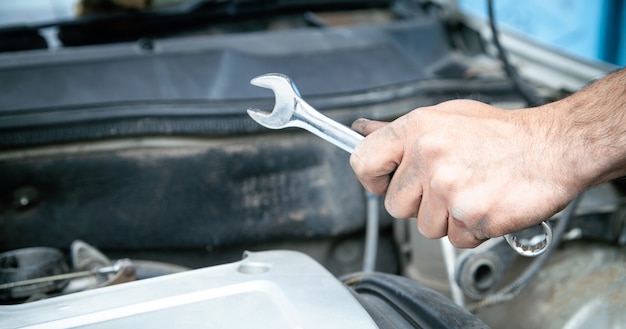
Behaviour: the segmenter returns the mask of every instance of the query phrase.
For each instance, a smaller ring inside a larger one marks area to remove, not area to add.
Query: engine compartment
[[[470,98],[512,109],[524,106],[524,100],[500,66],[478,22],[458,20],[437,4],[419,1],[327,2],[245,2],[229,9],[229,3],[200,2],[195,8],[182,6],[143,12],[132,11],[113,16],[87,16],[55,25],[63,47],[0,52],[0,118],[0,253],[39,247],[53,248],[63,255],[67,268],[43,276],[83,272],[98,285],[133,281],[239,261],[246,250],[296,250],[313,258],[336,278],[362,271],[368,210],[367,197],[348,164],[348,153],[300,130],[267,131],[247,117],[247,107],[271,108],[274,100],[271,92],[248,85],[251,78],[264,73],[280,71],[297,82],[304,99],[323,113],[347,125],[359,117],[390,121],[414,108],[457,98]],[[579,327],[602,320],[608,325],[624,321],[619,310],[624,308],[624,246],[626,238],[622,182],[612,182],[586,193],[568,226],[561,245],[515,300],[477,311],[478,318],[493,327]],[[462,286],[464,307],[480,301],[517,278],[533,261],[499,249],[497,241],[478,250],[453,250],[456,261],[470,259],[476,263],[456,263],[456,277],[450,282],[440,242],[421,237],[413,220],[392,219],[378,200],[376,272],[405,277],[451,298],[453,286]],[[576,90],[554,86],[576,86],[582,69],[596,73],[609,71],[606,66],[575,61],[577,69],[543,85],[530,80],[545,99],[557,99]],[[102,263],[92,266],[77,266],[76,243]],[[521,67],[554,66],[545,59],[527,65],[522,54]],[[17,268],[10,256],[0,261],[0,270]],[[56,286],[44,294],[60,294],[68,286]],[[39,300],[45,298],[19,295],[18,302]],[[134,275],[123,275],[132,263]],[[593,311],[604,312],[602,316],[589,316]]]

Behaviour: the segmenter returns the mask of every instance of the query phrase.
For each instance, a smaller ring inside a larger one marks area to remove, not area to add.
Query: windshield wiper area
[[[311,19],[310,12],[346,11],[364,9],[389,8],[394,0],[371,0],[367,1],[347,0],[330,1],[326,0],[292,1],[282,0],[248,0],[234,1],[199,0],[187,2],[174,6],[144,10],[128,10],[117,12],[97,14],[93,12],[87,15],[70,19],[26,25],[17,25],[0,28],[0,52],[46,48],[50,46],[41,30],[53,28],[57,31],[57,43],[65,47],[135,41],[142,39],[164,38],[181,35],[243,32],[265,30],[276,27],[274,23],[277,19],[288,20],[295,26],[319,26],[319,22]]]

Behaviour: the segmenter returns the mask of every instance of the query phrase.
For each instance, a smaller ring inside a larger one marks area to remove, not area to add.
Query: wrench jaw
[[[292,80],[288,77],[284,75],[276,73],[270,73],[253,78],[250,83],[256,86],[272,90],[275,95],[275,105],[272,111],[268,112],[253,108],[246,110],[251,118],[264,127],[272,129],[281,129],[286,127],[293,126],[293,117],[298,101],[300,94]]]
[[[249,82],[253,85],[269,89],[272,89],[275,93],[284,92],[281,96],[289,98],[293,95],[300,97],[302,97],[297,87],[293,81],[287,76],[279,73],[267,73],[254,78]]]
[[[276,115],[275,110],[272,112],[267,112],[259,109],[251,108],[246,110],[250,117],[259,124],[267,128],[272,129],[281,129],[287,126],[283,124],[284,120],[285,119],[280,117],[284,115]]]

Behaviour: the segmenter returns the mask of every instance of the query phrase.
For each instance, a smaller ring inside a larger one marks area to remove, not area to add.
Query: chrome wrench
[[[260,87],[271,89],[275,95],[275,105],[272,111],[268,113],[257,109],[248,109],[247,112],[251,118],[264,127],[271,129],[281,129],[289,127],[298,127],[306,130],[328,141],[346,151],[352,153],[357,145],[364,139],[362,135],[319,112],[303,100],[294,82],[287,76],[276,73],[269,73],[252,79],[251,84]],[[521,255],[533,257],[542,253],[552,244],[552,229],[546,221],[541,223],[545,237],[537,239],[522,239],[518,237],[517,233],[504,235],[505,239],[514,250]]]
[[[302,99],[300,94],[296,86],[290,78],[284,75],[276,73],[271,73],[256,77],[251,80],[251,84],[257,86],[267,88],[273,90],[275,97],[275,105],[271,113],[263,112],[257,109],[248,109],[247,111],[251,118],[261,125],[271,129],[281,129],[289,127],[297,127],[302,128],[328,141],[346,151],[352,153],[357,145],[365,138],[355,131],[335,121],[316,110]]]

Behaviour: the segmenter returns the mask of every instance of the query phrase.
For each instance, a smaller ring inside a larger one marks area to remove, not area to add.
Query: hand
[[[544,221],[566,206],[585,186],[576,172],[563,164],[577,160],[567,153],[567,140],[563,140],[549,128],[550,116],[539,108],[512,111],[499,109],[476,101],[459,100],[442,103],[436,106],[417,109],[389,123],[359,119],[353,125],[353,129],[367,136],[352,154],[350,162],[360,181],[368,191],[378,195],[385,195],[385,209],[396,218],[417,217],[419,231],[426,237],[439,238],[447,235],[455,247],[475,247],[487,239],[518,231]]]

